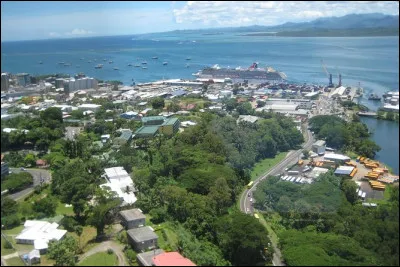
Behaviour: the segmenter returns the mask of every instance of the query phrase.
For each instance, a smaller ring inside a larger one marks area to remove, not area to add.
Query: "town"
[[[2,189],[2,249],[2,264],[12,262],[17,258],[27,265],[73,264],[85,262],[95,245],[108,257],[116,254],[117,265],[164,266],[226,265],[227,261],[214,243],[206,243],[218,251],[213,260],[208,253],[196,255],[196,248],[190,248],[190,242],[199,249],[204,245],[197,238],[207,236],[208,229],[197,225],[200,220],[207,224],[206,202],[202,199],[196,200],[197,194],[209,197],[218,211],[215,216],[237,216],[230,211],[238,198],[241,211],[258,219],[265,208],[262,193],[258,188],[268,184],[290,183],[297,186],[315,186],[325,174],[356,182],[353,194],[345,192],[349,201],[362,203],[362,207],[376,207],[388,200],[392,184],[398,184],[398,176],[391,174],[391,168],[373,159],[377,148],[368,143],[368,131],[358,131],[359,140],[338,140],[328,132],[338,130],[335,125],[357,133],[357,112],[345,106],[362,95],[362,87],[344,87],[340,78],[337,85],[314,85],[248,80],[235,83],[229,79],[164,80],[140,84],[124,85],[117,81],[100,81],[80,73],[71,78],[63,74],[32,77],[28,73],[15,74],[3,73],[1,81],[2,160],[1,165]],[[253,265],[263,259],[281,265],[280,260],[273,259],[279,248],[269,232],[270,243],[263,240],[263,258],[254,258]],[[65,255],[54,255],[57,243],[75,247]],[[259,171],[253,166],[281,156],[280,161]],[[189,203],[196,202],[194,211],[187,208],[182,216],[178,206],[183,204],[178,198]],[[398,94],[394,93],[392,103],[383,107],[390,112],[396,104],[398,113]],[[228,135],[239,149],[224,142]],[[230,258],[230,263],[241,264],[241,259]],[[184,229],[182,225],[193,230],[198,236]],[[240,132],[244,129],[251,135],[247,137]],[[223,165],[224,157],[232,168]],[[259,154],[249,154],[255,148]]]

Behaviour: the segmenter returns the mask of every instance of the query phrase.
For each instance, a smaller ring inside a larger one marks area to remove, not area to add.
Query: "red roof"
[[[171,252],[167,253],[163,253],[156,256],[152,259],[155,266],[196,266],[192,261],[186,258],[185,258],[177,252]]]
[[[45,160],[39,159],[36,161],[36,165],[46,165],[47,162]]]

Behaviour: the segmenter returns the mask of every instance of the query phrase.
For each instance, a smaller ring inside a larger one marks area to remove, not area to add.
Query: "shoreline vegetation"
[[[294,31],[268,32],[262,32],[241,34],[237,34],[237,36],[266,36],[289,37],[367,37],[390,36],[399,36],[399,28],[371,28],[367,29],[311,29]]]

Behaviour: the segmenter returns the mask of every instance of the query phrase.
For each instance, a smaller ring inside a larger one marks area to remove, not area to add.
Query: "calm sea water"
[[[342,75],[344,85],[356,86],[360,83],[364,90],[365,96],[373,92],[381,95],[388,90],[399,90],[399,37],[320,38],[262,37],[237,36],[233,34],[215,35],[181,34],[164,33],[138,36],[125,36],[54,40],[13,42],[1,43],[1,72],[26,72],[32,74],[65,73],[72,75],[82,71],[89,76],[104,80],[119,80],[129,85],[133,79],[137,82],[147,82],[165,78],[193,78],[192,74],[206,66],[215,65],[235,67],[239,66],[247,67],[258,61],[260,66],[270,66],[286,73],[289,81],[327,84],[328,80],[321,66],[321,58],[333,76],[336,84],[339,71]],[[391,122],[370,122],[367,118],[366,123],[374,133],[374,139],[383,148],[378,154],[378,158],[390,165],[398,174],[399,164],[399,141],[391,137],[398,136],[399,130],[398,124]],[[379,107],[379,103],[369,101],[364,97],[360,102],[375,110]],[[139,64],[146,60],[148,69],[129,67],[128,63]],[[104,64],[103,69],[94,69],[95,64]],[[58,64],[58,62],[70,63],[69,68]],[[388,140],[397,145],[385,144]],[[165,66],[161,63],[165,61],[169,63]],[[120,70],[112,70],[116,66]],[[109,59],[115,63],[109,64]],[[156,55],[158,59],[152,59]]]

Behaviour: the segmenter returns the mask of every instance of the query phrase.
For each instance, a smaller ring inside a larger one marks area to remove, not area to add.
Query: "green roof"
[[[154,135],[158,130],[159,126],[143,126],[141,127],[137,130],[135,131],[135,135],[142,135],[140,134],[149,135]]]
[[[151,121],[164,120],[164,117],[162,116],[150,116],[148,117],[144,117],[142,118],[142,122],[145,123]]]
[[[178,118],[170,118],[165,121],[164,122],[162,125],[162,126],[169,125],[174,125],[177,120],[178,122]]]
[[[131,131],[123,131],[120,137],[118,138],[126,139],[124,140],[129,141],[130,137],[131,139],[132,133]]]

